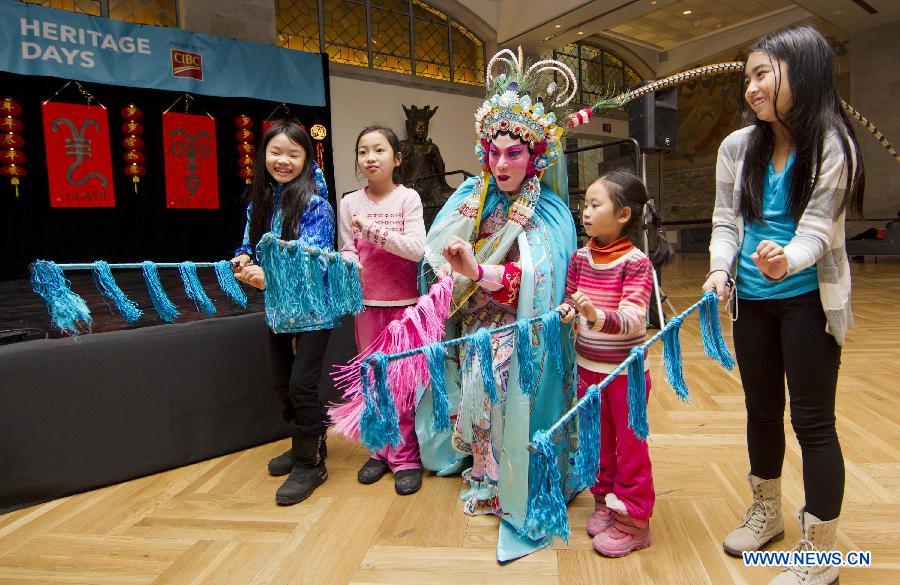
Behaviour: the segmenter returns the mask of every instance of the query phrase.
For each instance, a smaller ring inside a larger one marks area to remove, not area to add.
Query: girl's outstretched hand
[[[452,271],[458,273],[467,278],[473,281],[478,280],[479,276],[478,266],[475,260],[473,249],[470,243],[456,236],[452,236],[448,240],[442,252],[443,256],[449,264]]]
[[[709,274],[708,278],[702,286],[702,291],[714,291],[716,294],[719,301],[722,302],[726,300],[728,283],[730,278],[729,274],[723,270],[715,270]]]
[[[773,280],[779,280],[784,277],[787,271],[787,262],[783,247],[770,240],[762,240],[759,244],[755,253],[751,254],[751,258],[759,269],[761,273]]]

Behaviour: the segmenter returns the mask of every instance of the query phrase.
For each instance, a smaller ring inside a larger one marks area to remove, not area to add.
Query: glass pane
[[[483,43],[467,30],[454,22],[452,30],[454,77],[454,81],[474,85],[480,85],[484,83],[484,70],[485,69]]]
[[[283,47],[312,52],[320,52],[319,39],[318,14],[317,0],[276,0],[276,18],[277,44]]]
[[[579,76],[580,86],[583,93],[589,93],[593,96],[604,93],[605,89],[605,85],[601,66],[598,60],[581,60],[581,68]]]
[[[160,26],[177,27],[177,18],[175,0],[108,0],[109,18],[125,21]]]
[[[396,11],[408,15],[409,11],[409,4],[408,0],[371,0],[371,6],[374,8],[382,8]]]
[[[409,21],[409,15],[379,8],[373,5],[371,9],[371,28],[374,68],[409,74],[411,73]]]
[[[323,0],[323,17],[325,41],[325,49],[329,55],[331,61],[342,63],[367,67],[369,65],[366,28],[366,8],[364,4],[345,0]]]
[[[416,75],[438,79],[450,80],[449,59],[449,32],[446,23],[440,23],[415,17],[415,47]]]
[[[101,12],[100,0],[25,0],[26,3],[52,8],[96,16],[100,16]]]
[[[620,92],[624,85],[623,69],[606,66],[604,68],[604,88],[606,92],[611,94]]]

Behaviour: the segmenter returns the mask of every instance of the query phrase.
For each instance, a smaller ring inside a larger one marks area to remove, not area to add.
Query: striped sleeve
[[[644,329],[652,286],[652,265],[646,257],[642,256],[629,261],[623,268],[621,299],[617,310],[600,311],[594,329],[604,333],[624,335],[636,333]]]

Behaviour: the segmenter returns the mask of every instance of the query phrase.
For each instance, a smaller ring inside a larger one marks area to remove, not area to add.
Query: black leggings
[[[835,397],[841,350],[834,337],[825,331],[826,319],[817,290],[790,299],[757,301],[739,300],[739,318],[734,324],[734,342],[748,412],[747,436],[751,473],[765,480],[781,477],[785,448],[784,424],[785,394],[784,382],[786,374],[790,401],[791,422],[801,448],[806,510],[825,522],[840,516],[845,477],[844,463],[835,427]]]
[[[276,334],[269,331],[271,363],[275,389],[284,406],[284,419],[295,426],[294,432],[304,435],[317,435],[324,431],[325,415],[319,393],[319,384],[322,374],[322,366],[331,330],[326,329],[293,334]],[[292,347],[292,341],[296,337],[296,356]]]

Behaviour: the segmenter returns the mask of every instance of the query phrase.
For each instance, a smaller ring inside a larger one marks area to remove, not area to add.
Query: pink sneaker
[[[595,511],[588,520],[586,526],[587,534],[592,537],[606,530],[612,523],[612,519],[611,512],[605,503],[603,495],[595,495]]]
[[[637,520],[619,512],[611,511],[612,521],[610,526],[604,531],[596,535],[592,540],[593,548],[602,555],[609,557],[623,557],[635,551],[649,547],[651,543],[651,538],[648,520]]]

